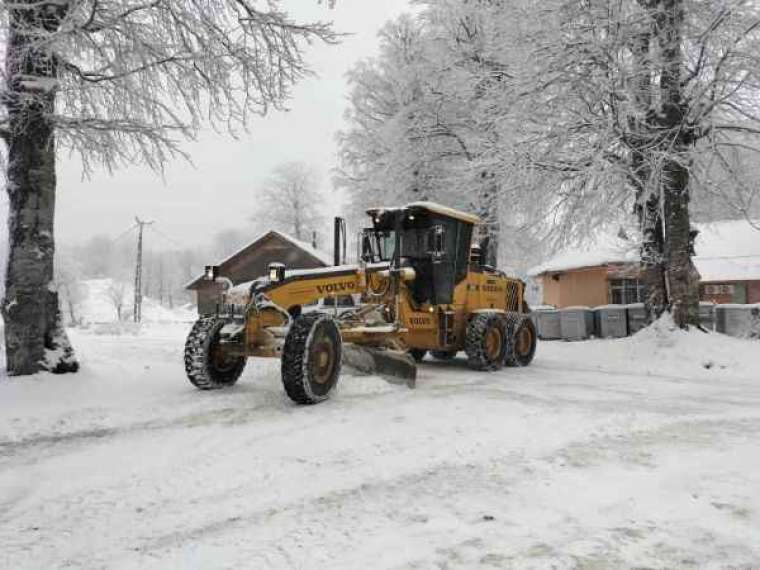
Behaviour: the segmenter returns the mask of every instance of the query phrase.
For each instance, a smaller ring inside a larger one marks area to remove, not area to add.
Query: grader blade
[[[342,360],[343,364],[363,374],[372,375],[378,375],[390,383],[400,385],[405,385],[410,388],[414,388],[416,384],[416,375],[417,369],[414,359],[406,353],[398,351],[369,347],[352,344],[343,345]]]

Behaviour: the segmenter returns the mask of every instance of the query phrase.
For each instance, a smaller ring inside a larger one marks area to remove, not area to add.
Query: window
[[[705,294],[710,295],[728,295],[733,296],[735,292],[735,285],[729,284],[712,284],[710,285],[705,285]]]
[[[644,302],[646,298],[646,287],[644,283],[637,279],[613,279],[609,281],[610,291],[610,299],[612,304],[627,304]]]

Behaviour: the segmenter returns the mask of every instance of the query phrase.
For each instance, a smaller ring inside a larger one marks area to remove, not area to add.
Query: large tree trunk
[[[698,311],[698,281],[697,274],[692,262],[692,233],[688,208],[689,200],[688,188],[689,178],[687,167],[675,161],[668,161],[664,167],[663,177],[664,215],[666,226],[664,245],[666,276],[670,309],[675,323],[682,328],[699,324]]]
[[[639,219],[642,232],[642,245],[641,249],[642,269],[642,279],[646,285],[647,293],[645,304],[650,318],[659,318],[666,309],[668,301],[668,294],[665,275],[665,260],[662,218],[660,214],[659,199],[651,195],[648,200],[638,208]]]
[[[684,24],[684,0],[661,0],[655,20],[658,39],[661,47],[662,69],[660,76],[660,96],[662,103],[657,118],[662,134],[659,150],[666,156],[662,163],[660,176],[664,242],[664,264],[669,306],[676,324],[683,328],[693,324],[698,326],[698,305],[697,276],[692,261],[692,235],[689,212],[689,168],[688,156],[694,141],[692,129],[686,118],[686,105],[684,101],[681,71],[684,66],[684,57],[682,49],[682,32]]]
[[[668,296],[665,284],[663,224],[660,205],[660,189],[653,187],[652,172],[652,158],[649,152],[652,141],[651,109],[652,103],[652,63],[651,50],[652,30],[646,28],[634,38],[632,45],[635,69],[635,87],[634,96],[639,116],[630,118],[632,134],[629,138],[632,152],[631,163],[631,181],[636,190],[636,211],[642,236],[641,255],[642,266],[641,277],[645,284],[648,292],[645,303],[648,314],[652,320],[659,318],[666,308]]]
[[[55,93],[53,81],[57,75],[55,59],[51,54],[33,46],[40,33],[57,28],[63,9],[39,4],[16,5],[11,11],[6,56],[6,74],[7,90],[4,102],[8,110],[9,127],[5,135],[8,145],[7,189],[9,199],[9,252],[6,276],[6,296],[2,304],[5,332],[8,375],[27,375],[43,370],[60,373],[77,371],[78,365],[62,324],[58,296],[53,285],[54,273],[54,218],[56,185],[54,132],[50,117],[54,111]]]
[[[6,295],[3,305],[8,374],[13,375],[32,374],[41,370],[56,372],[72,372],[78,369],[71,346],[62,327],[57,292],[53,289],[55,191],[56,187],[54,142],[51,129],[42,117],[30,117],[23,132],[11,136],[9,143],[7,181],[9,201],[9,252],[6,279]]]

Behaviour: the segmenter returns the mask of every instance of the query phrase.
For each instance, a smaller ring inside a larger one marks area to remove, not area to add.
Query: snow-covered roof
[[[270,230],[257,237],[248,244],[214,265],[222,267],[239,257],[268,237],[275,236],[290,243],[320,263],[326,266],[332,265],[333,261],[332,257],[327,254],[316,249],[309,243],[298,239],[283,232],[276,230]],[[191,288],[200,280],[205,276],[201,275],[187,283],[185,288]]]
[[[469,223],[476,224],[480,222],[480,220],[477,216],[436,203],[427,201],[419,201],[411,203],[406,206],[408,208],[419,208]]]
[[[744,220],[728,220],[697,225],[700,232],[696,240],[694,262],[700,274],[702,282],[756,280],[760,280],[760,231]],[[760,222],[753,224],[760,227]]]
[[[728,220],[695,225],[699,232],[695,245],[695,253],[694,262],[703,282],[751,280],[760,279],[760,231],[744,220]],[[623,239],[602,234],[580,245],[565,249],[544,263],[531,269],[529,275],[536,276],[548,273],[567,271],[616,263],[634,263],[639,261],[639,247],[636,241]],[[760,221],[756,225],[760,227]]]
[[[534,267],[529,270],[528,274],[533,277],[546,273],[560,272],[585,268],[597,267],[613,263],[636,263],[639,259],[639,245],[637,241],[607,234],[600,233],[581,244],[566,248],[543,264]]]
[[[367,209],[367,213],[373,216],[380,212],[395,211],[407,209],[419,209],[424,210],[462,221],[472,224],[476,224],[480,222],[480,217],[433,202],[425,201],[417,201],[402,207],[380,207]]]

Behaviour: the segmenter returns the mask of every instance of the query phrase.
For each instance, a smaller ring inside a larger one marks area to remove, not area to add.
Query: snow
[[[760,279],[760,231],[743,220],[717,222],[699,225],[700,233],[697,238],[695,248],[697,255],[694,259],[695,264],[700,274],[702,282],[735,281]]]
[[[307,569],[408,568],[748,568],[760,565],[760,391],[758,343],[712,334],[678,331],[666,320],[627,339],[542,343],[532,367],[489,373],[471,372],[462,357],[451,363],[425,362],[414,391],[373,378],[344,375],[333,399],[314,407],[296,407],[282,393],[277,360],[252,360],[237,387],[221,392],[196,392],[184,378],[181,349],[190,324],[146,324],[138,337],[96,335],[90,330],[70,330],[84,368],[79,375],[0,380],[0,567],[15,569],[153,569],[302,568]]]
[[[117,313],[114,304],[109,295],[109,291],[115,283],[112,278],[86,280],[82,282],[84,294],[78,310],[85,324],[112,323],[117,320]],[[190,322],[195,320],[197,313],[193,306],[183,306],[170,309],[161,305],[157,300],[144,296],[142,306],[142,322],[153,323]],[[122,317],[131,316],[133,311],[134,289],[132,285],[124,285],[124,305],[122,309]]]
[[[744,220],[729,220],[695,225],[699,231],[695,244],[695,253],[694,262],[703,282],[754,280],[760,279],[760,231]],[[602,233],[579,245],[565,249],[544,263],[531,269],[529,275],[536,276],[549,272],[558,272],[576,269],[601,266],[612,263],[637,263],[639,259],[638,243]],[[756,226],[760,227],[760,222],[755,222]]]
[[[542,264],[531,268],[528,273],[532,277],[551,272],[559,272],[568,270],[601,266],[612,263],[636,263],[640,260],[639,246],[638,242],[603,233],[599,233],[582,244],[567,248]]]

